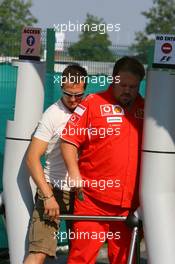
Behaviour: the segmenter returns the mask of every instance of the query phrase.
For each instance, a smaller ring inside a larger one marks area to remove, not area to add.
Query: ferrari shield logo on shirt
[[[100,105],[101,115],[104,116],[119,115],[124,115],[124,111],[122,107],[119,105],[115,105],[108,104],[104,105]]]
[[[78,122],[80,119],[81,118],[77,115],[73,113],[70,118],[68,122],[74,125],[75,126],[76,126]]]
[[[119,105],[113,105],[113,113],[119,115],[124,115],[124,111],[122,107]]]
[[[82,116],[84,113],[86,109],[86,107],[80,104],[76,107],[76,108],[74,112],[78,114],[80,116]]]

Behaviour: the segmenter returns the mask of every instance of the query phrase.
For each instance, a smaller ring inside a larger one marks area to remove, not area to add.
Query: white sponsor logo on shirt
[[[70,118],[68,122],[74,125],[75,126],[76,126],[80,119],[81,118],[77,115],[73,113]]]
[[[103,116],[112,115],[113,113],[112,105],[108,104],[104,105],[100,105],[101,115]]]
[[[82,116],[84,113],[86,109],[87,108],[82,105],[78,105],[75,110],[74,112],[78,114],[80,116]]]
[[[122,117],[114,116],[112,117],[107,117],[107,122],[109,123],[113,123],[117,122],[121,123],[122,121]]]

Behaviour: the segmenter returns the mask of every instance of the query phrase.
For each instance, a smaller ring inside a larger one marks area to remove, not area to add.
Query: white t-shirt
[[[60,143],[60,136],[61,132],[65,126],[71,114],[68,108],[65,107],[61,100],[59,100],[49,107],[43,114],[42,118],[39,122],[38,126],[35,133],[34,132],[34,137],[49,143],[45,154],[46,162],[44,168],[44,172],[46,181],[52,183],[56,187],[60,189],[68,190],[70,189],[67,184],[67,170],[65,166],[64,161],[62,157],[59,145]]]

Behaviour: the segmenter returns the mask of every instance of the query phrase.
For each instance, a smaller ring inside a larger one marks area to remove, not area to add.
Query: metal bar
[[[84,221],[82,220],[95,221],[93,220],[102,221],[125,221],[127,217],[125,216],[99,216],[93,215],[95,216],[90,215],[84,216],[86,215],[68,215],[64,214],[66,215],[60,215],[59,218],[61,220],[79,220]]]
[[[138,264],[142,263],[140,261],[140,245],[141,239],[139,229],[138,230],[136,241],[136,263]]]
[[[89,216],[81,215],[60,215],[59,218],[61,220],[70,220],[75,221],[73,220],[90,221],[124,221],[122,222],[126,221],[127,217],[125,216],[97,216],[87,215]],[[131,241],[130,246],[129,254],[127,262],[127,264],[132,264],[134,259],[134,255],[136,243],[137,238],[138,234],[138,227],[134,227],[132,233]],[[138,255],[137,259],[137,264],[141,263],[140,262],[140,260],[138,263]],[[138,252],[136,253],[138,254]]]
[[[127,264],[132,264],[134,258],[134,254],[136,242],[138,231],[138,227],[134,227],[132,233],[131,241],[130,246],[129,254]]]

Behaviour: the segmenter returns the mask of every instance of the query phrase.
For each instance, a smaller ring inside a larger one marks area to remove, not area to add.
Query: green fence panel
[[[2,181],[3,169],[4,147],[5,143],[6,125],[7,120],[11,120],[13,119],[14,111],[15,100],[16,90],[17,72],[17,68],[13,67],[9,64],[4,63],[0,65],[0,193],[2,190]],[[1,215],[0,218],[0,248],[7,248],[8,246],[6,229]]]
[[[3,248],[8,248],[8,242],[7,235],[4,222],[2,216],[0,216],[0,246],[1,250]]]

